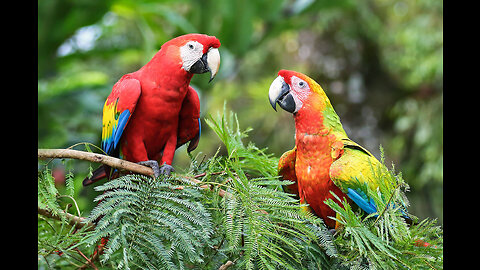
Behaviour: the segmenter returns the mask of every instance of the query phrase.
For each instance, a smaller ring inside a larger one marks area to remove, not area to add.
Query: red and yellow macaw
[[[272,83],[269,90],[269,100],[275,111],[277,102],[281,108],[293,114],[295,122],[295,147],[281,156],[278,167],[280,175],[284,178],[296,182],[286,187],[288,192],[298,195],[301,202],[306,203],[315,214],[322,218],[328,227],[333,228],[338,226],[334,220],[328,217],[335,217],[335,212],[323,202],[328,199],[336,200],[330,192],[334,192],[342,201],[345,197],[349,203],[354,202],[362,209],[369,214],[377,211],[374,201],[365,194],[365,188],[376,190],[380,177],[374,177],[374,172],[378,175],[388,172],[387,168],[383,165],[367,150],[348,138],[336,113],[321,86],[306,75],[294,71],[280,70],[277,77]],[[393,183],[386,183],[388,187],[393,187]]]
[[[148,63],[137,71],[124,75],[114,86],[104,105],[103,111],[102,144],[102,149],[109,155],[148,166],[152,168],[156,177],[162,174],[168,175],[173,171],[172,162],[175,150],[180,146],[190,141],[187,151],[193,151],[197,146],[200,134],[200,104],[197,92],[189,85],[193,74],[211,72],[210,81],[216,76],[220,63],[220,55],[218,49],[221,44],[217,37],[200,34],[187,34],[170,40],[162,45],[160,49]],[[93,176],[84,180],[84,185],[90,184],[109,175],[110,168],[103,166],[94,172]]]

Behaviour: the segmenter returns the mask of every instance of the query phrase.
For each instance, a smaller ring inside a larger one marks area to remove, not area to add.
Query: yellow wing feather
[[[365,185],[374,190],[378,187],[378,183],[379,179],[383,179],[382,174],[388,173],[386,167],[379,162],[369,151],[349,139],[344,139],[341,141],[343,144],[343,153],[334,161],[330,167],[330,177],[335,184],[345,193],[348,193],[348,188],[356,189],[361,188]],[[333,151],[338,150],[339,149],[334,149]]]

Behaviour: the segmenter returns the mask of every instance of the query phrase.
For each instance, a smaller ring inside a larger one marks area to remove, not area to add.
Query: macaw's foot
[[[166,161],[160,168],[160,173],[166,176],[169,176],[174,170],[174,168],[170,165],[166,164]]]
[[[154,173],[154,177],[157,178],[160,174],[160,168],[158,162],[155,160],[148,160],[146,161],[142,161],[137,163],[137,164],[146,166],[152,168],[152,169]]]
[[[336,232],[336,229],[329,229],[328,231],[330,232],[332,236],[335,236]]]

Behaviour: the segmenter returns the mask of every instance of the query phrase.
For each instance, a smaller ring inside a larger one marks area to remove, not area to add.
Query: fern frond
[[[199,201],[202,195],[197,186],[184,186],[180,189],[170,182],[179,181],[185,184],[185,180],[171,178],[167,179],[153,180],[152,178],[138,175],[127,175],[108,182],[95,188],[98,191],[105,191],[95,199],[100,202],[91,212],[88,220],[93,221],[99,219],[94,234],[87,240],[92,245],[101,238],[108,236],[113,240],[107,243],[102,261],[106,262],[113,256],[121,256],[122,267],[129,268],[134,265],[147,268],[153,265],[161,269],[175,269],[184,262],[202,262],[197,250],[205,246],[213,230],[210,214]]]
[[[62,210],[57,200],[59,195],[59,192],[55,186],[54,178],[53,177],[51,171],[47,166],[43,171],[38,171],[38,183],[37,181],[38,187],[37,192],[38,202],[38,206],[42,208],[47,209],[55,215],[57,215]]]

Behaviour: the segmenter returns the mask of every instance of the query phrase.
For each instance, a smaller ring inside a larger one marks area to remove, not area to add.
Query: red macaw
[[[343,128],[339,118],[325,93],[320,85],[306,75],[294,71],[280,70],[277,77],[272,83],[269,90],[269,97],[270,103],[275,110],[277,102],[281,108],[293,114],[295,122],[295,147],[281,156],[278,167],[280,175],[285,179],[292,180],[294,184],[287,186],[286,191],[298,195],[301,202],[308,204],[310,209],[318,216],[322,218],[327,226],[331,228],[338,227],[339,223],[328,217],[335,217],[335,211],[323,202],[328,199],[336,200],[331,192],[335,193],[342,200],[346,199],[350,204],[353,202],[369,214],[377,212],[377,208],[373,200],[364,193],[366,187],[375,190],[379,185],[379,177],[374,176],[388,173],[387,168],[383,165],[366,149],[349,139]],[[395,184],[386,180],[385,186],[392,189]]]
[[[197,93],[189,84],[193,74],[211,72],[210,81],[216,76],[220,63],[220,55],[218,49],[221,44],[217,37],[200,34],[187,34],[170,40],[162,45],[160,49],[147,64],[137,71],[124,75],[114,86],[104,105],[103,112],[102,143],[102,149],[109,155],[151,167],[156,178],[161,174],[168,175],[173,171],[172,162],[176,148],[190,141],[187,151],[191,151],[196,148],[200,134],[200,105]],[[94,172],[93,176],[84,180],[82,184],[87,185],[106,177],[110,174],[110,167],[102,166]],[[157,164],[160,159],[161,166]]]

